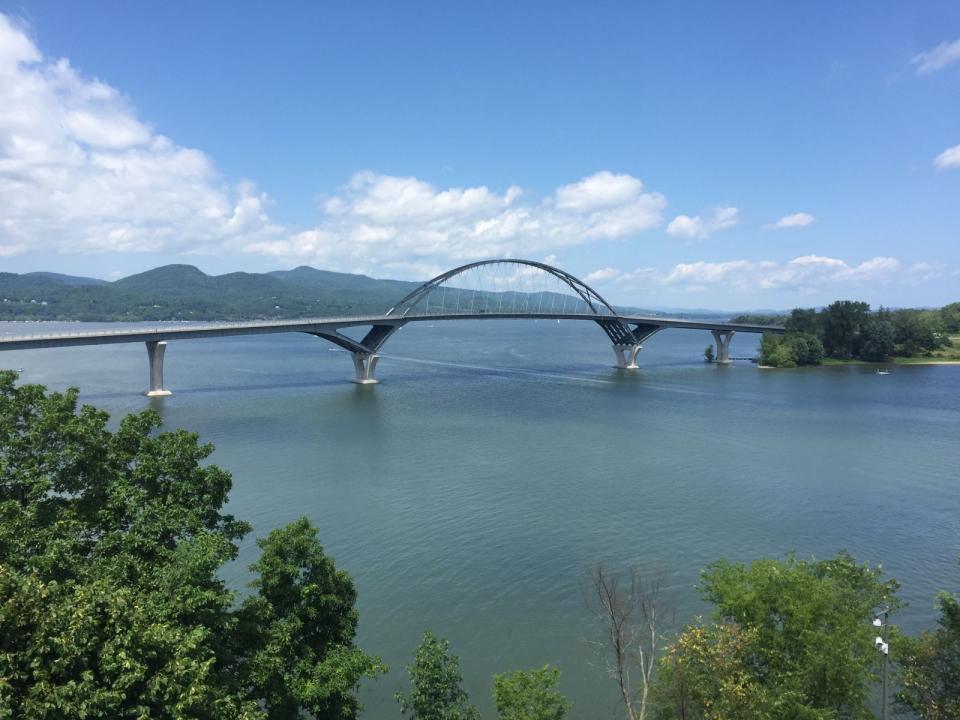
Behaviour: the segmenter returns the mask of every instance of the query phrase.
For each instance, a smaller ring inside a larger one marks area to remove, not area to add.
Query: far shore
[[[865,366],[873,366],[878,368],[892,365],[913,366],[954,365],[960,365],[960,360],[955,360],[917,357],[906,357],[904,358],[894,358],[890,361],[880,362],[871,362],[860,360],[840,360],[831,358],[825,359],[818,365],[809,365],[781,368],[781,367],[758,364],[758,369],[771,369],[776,370],[817,367],[858,365]]]

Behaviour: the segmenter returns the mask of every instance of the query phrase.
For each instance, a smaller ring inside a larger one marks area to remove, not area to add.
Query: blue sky
[[[585,279],[615,303],[740,308],[822,304],[842,296],[895,305],[931,305],[960,300],[960,6],[952,2],[670,3],[444,2],[368,3],[0,2],[0,269],[17,272],[49,270],[111,278],[170,262],[189,262],[210,273],[271,270],[305,264],[384,277],[422,278],[469,260],[506,255],[549,260]]]

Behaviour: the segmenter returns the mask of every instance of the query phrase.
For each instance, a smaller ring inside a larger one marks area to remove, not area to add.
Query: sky
[[[932,306],[960,300],[960,4],[953,2],[534,2],[182,2],[0,2],[0,271],[51,271],[113,279],[168,263],[190,263],[211,274],[311,267],[419,280],[472,260],[511,256],[549,262],[589,282],[611,302],[641,306],[744,309],[822,305],[840,297],[896,306]]]

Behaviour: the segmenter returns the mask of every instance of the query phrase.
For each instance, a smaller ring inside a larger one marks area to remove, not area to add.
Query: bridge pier
[[[712,334],[714,338],[716,347],[716,363],[721,364],[728,364],[732,362],[729,355],[729,348],[731,340],[736,331],[728,330],[724,331],[718,330],[711,330]]]
[[[374,376],[375,367],[379,359],[379,355],[375,353],[359,352],[352,352],[351,354],[355,369],[355,377],[353,382],[359,384],[376,384],[379,382]]]
[[[627,344],[613,344],[612,346],[616,361],[615,367],[622,369],[638,369],[636,358],[643,347],[638,343],[629,343]]]
[[[163,387],[163,365],[164,355],[167,343],[164,341],[146,341],[146,345],[149,361],[149,369],[150,381],[149,390],[145,393],[149,397],[159,397],[172,395],[172,392]]]

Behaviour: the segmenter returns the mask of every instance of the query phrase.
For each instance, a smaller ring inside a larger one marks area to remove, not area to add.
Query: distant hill
[[[416,282],[372,278],[364,275],[334,272],[303,266],[290,270],[256,273],[235,272],[216,276],[208,275],[192,265],[171,264],[109,282],[97,279],[42,272],[20,274],[0,273],[0,320],[158,321],[169,320],[237,320],[293,318],[383,313],[420,284]],[[624,312],[662,316],[662,311],[623,308]],[[676,314],[718,316],[722,313],[684,311]],[[543,294],[543,307],[550,305],[550,294]],[[540,298],[534,296],[531,305],[540,304]],[[505,302],[515,293],[504,293]]]
[[[69,285],[81,286],[92,285],[104,285],[108,282],[101,279],[78,276],[72,276],[63,274],[48,272],[33,272],[25,273],[23,277],[30,278],[47,279]]]
[[[192,265],[175,264],[160,267],[111,282],[89,278],[41,272],[21,274],[0,273],[0,320],[84,320],[89,321],[232,320],[309,317],[383,312],[419,284],[320,270],[308,267],[262,274],[237,272],[216,276],[207,275]]]

